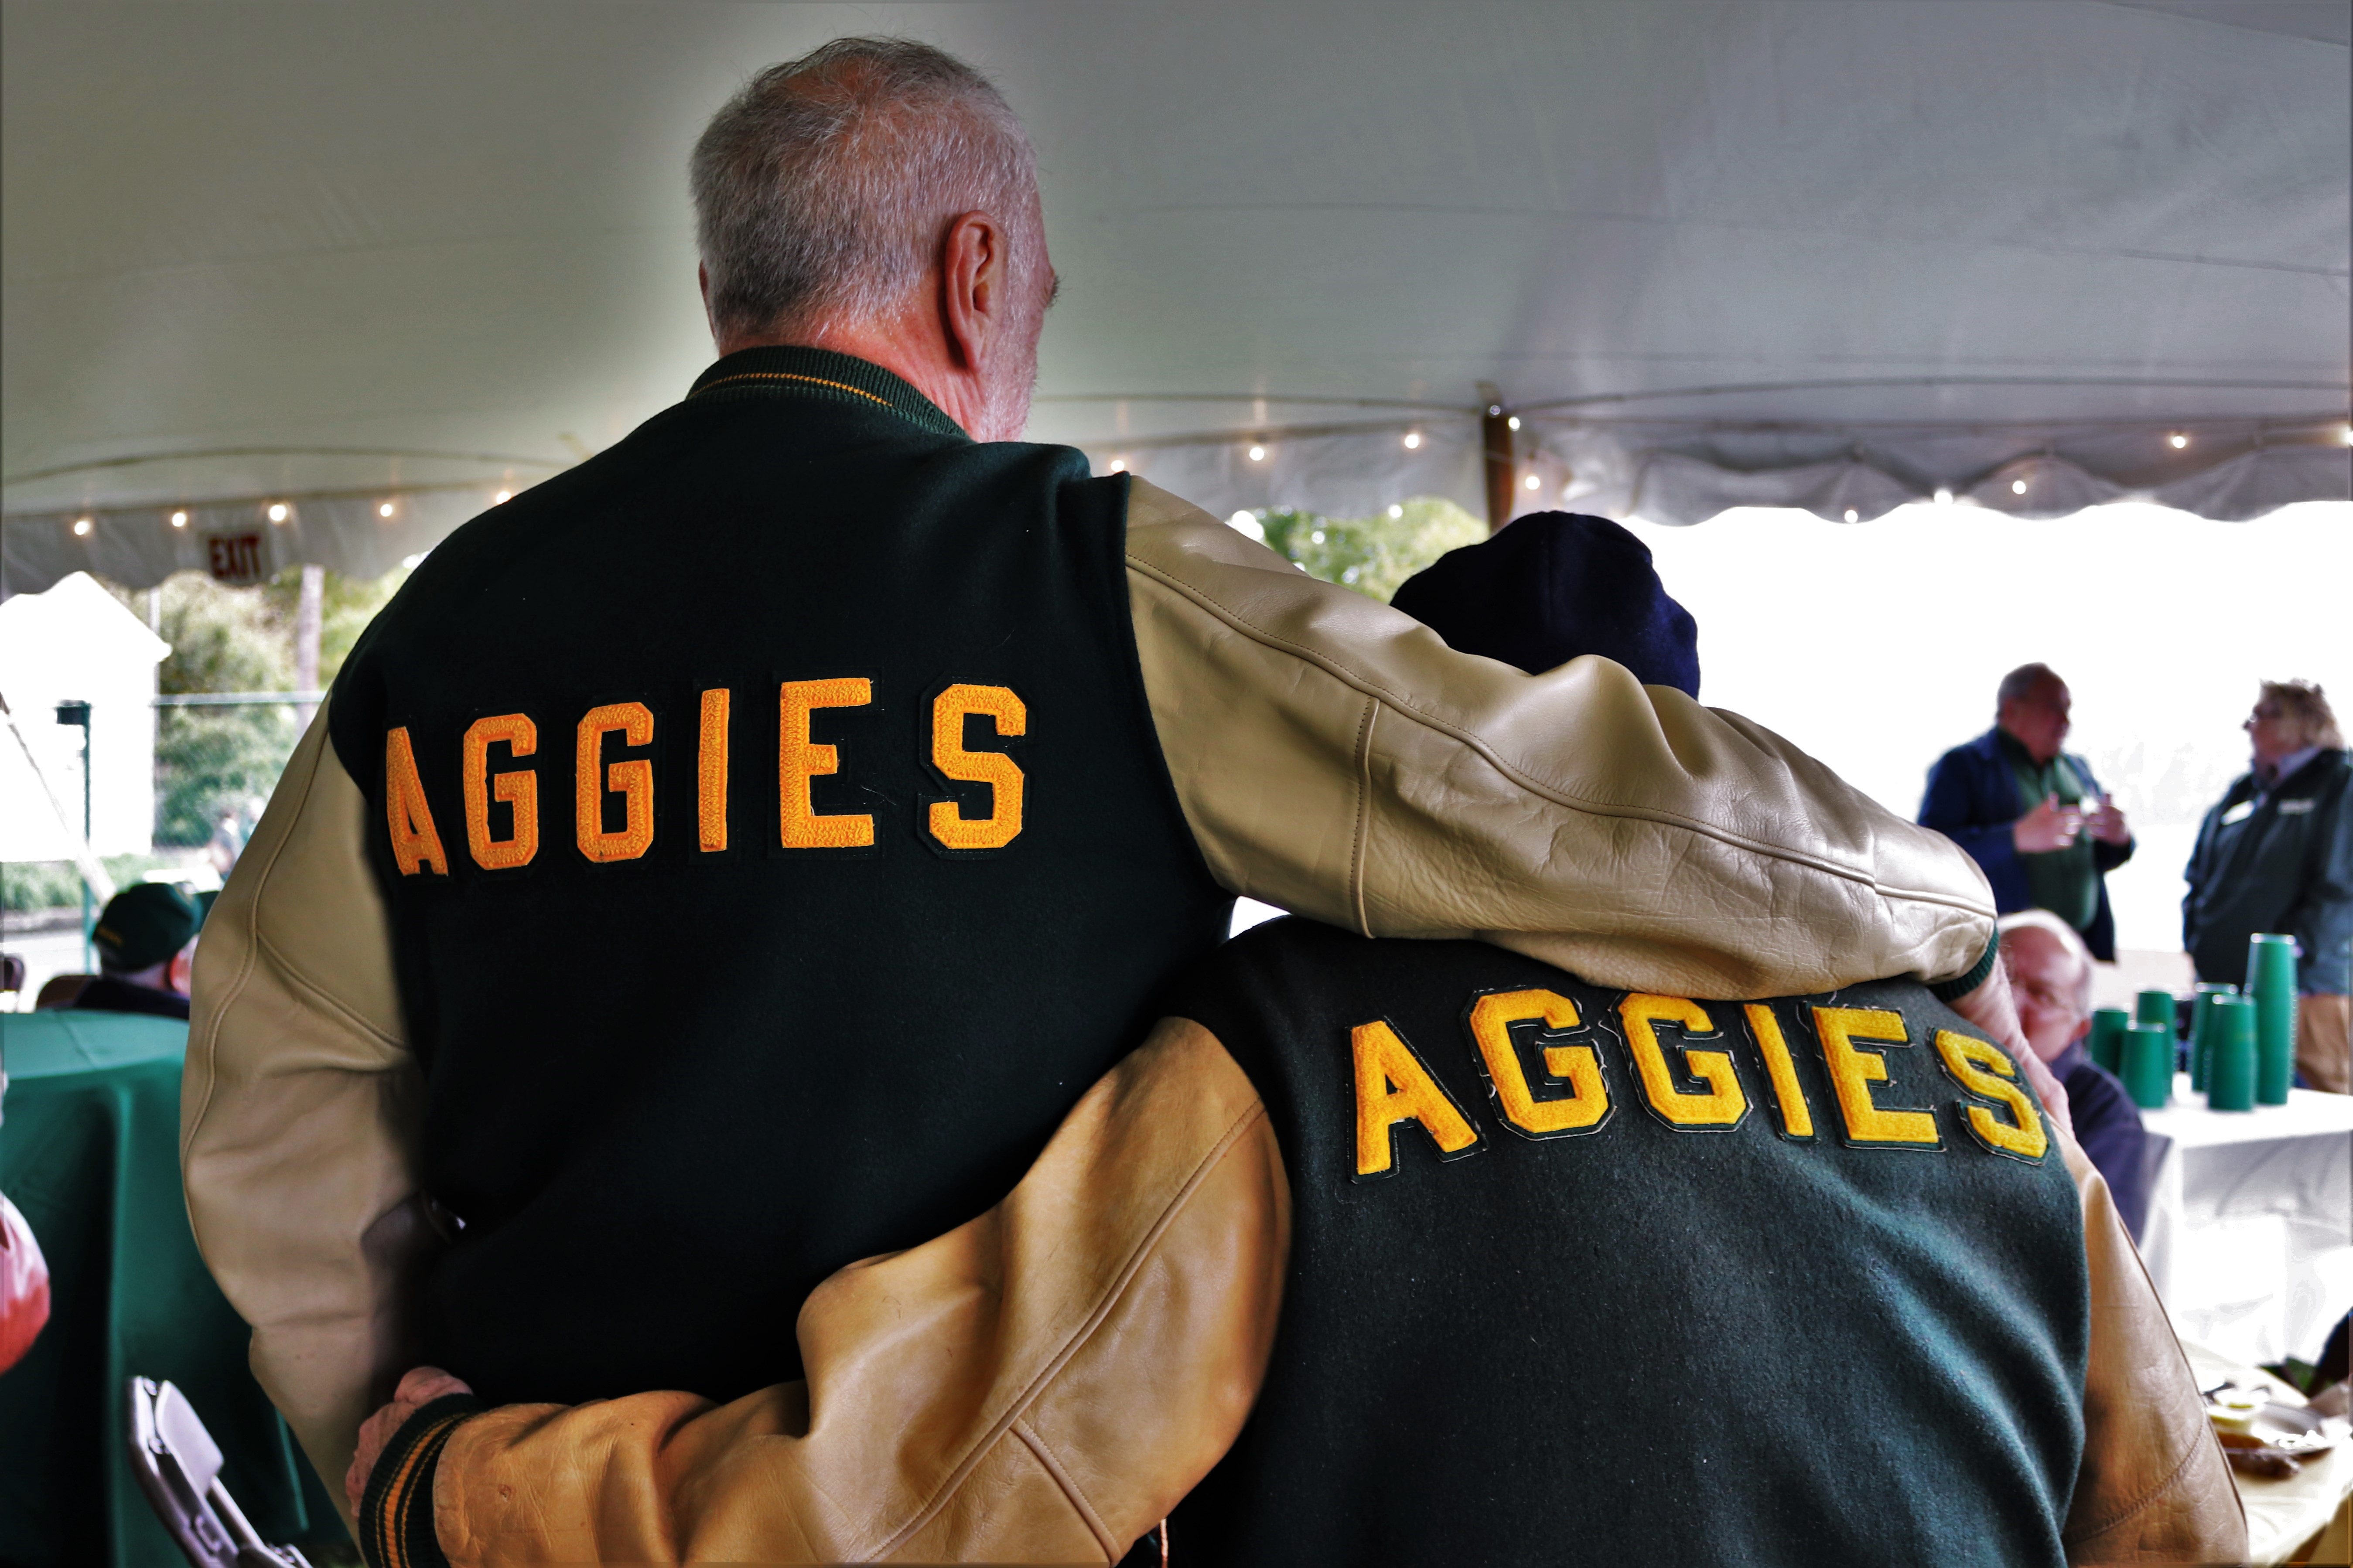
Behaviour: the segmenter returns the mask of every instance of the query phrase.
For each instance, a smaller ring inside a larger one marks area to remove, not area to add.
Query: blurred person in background
[[[2128,861],[2136,847],[2123,814],[2099,787],[2084,759],[2060,750],[2071,729],[2072,697],[2064,681],[2046,665],[2033,662],[2009,672],[1998,687],[1996,726],[1983,735],[1946,753],[1931,769],[1917,822],[1954,839],[1975,858],[1989,879],[2001,913],[2036,908],[2052,911],[2076,931],[2097,960],[2115,963],[2114,919],[2104,876]]]
[[[2000,923],[2000,949],[2028,1042],[2064,1089],[2077,1142],[2107,1182],[2120,1216],[2137,1241],[2143,1234],[2148,1199],[2147,1142],[2140,1114],[2119,1079],[2091,1059],[2084,1044],[2092,1022],[2094,971],[2090,952],[2077,931],[2047,910],[2034,910],[2005,916]]]
[[[198,903],[174,884],[140,883],[115,895],[103,908],[91,935],[100,960],[100,975],[80,987],[69,1005],[74,1010],[142,1014],[186,1020],[190,1015],[189,987],[195,942],[204,917]]]
[[[2263,931],[2294,936],[2299,949],[2296,1067],[2309,1087],[2338,1094],[2353,1089],[2353,1062],[2348,1062],[2348,969],[2353,969],[2353,814],[2346,805],[2353,762],[2322,687],[2307,681],[2264,682],[2245,728],[2251,740],[2252,765],[2205,816],[2186,873],[2182,938],[2201,982],[2244,984],[2249,936]]]

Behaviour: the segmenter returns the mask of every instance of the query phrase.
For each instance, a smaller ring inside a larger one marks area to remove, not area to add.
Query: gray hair
[[[2026,700],[2046,681],[2063,685],[2062,679],[2046,664],[2036,662],[2019,667],[2004,676],[1998,688],[1997,698],[1998,708]]]
[[[860,320],[887,313],[918,283],[948,217],[977,208],[1012,227],[1037,203],[1034,152],[1002,94],[980,73],[938,48],[910,40],[848,37],[760,72],[713,117],[691,153],[690,174],[713,323],[723,331],[789,329],[823,313]],[[1010,261],[1018,275],[1037,263],[1017,247]]]

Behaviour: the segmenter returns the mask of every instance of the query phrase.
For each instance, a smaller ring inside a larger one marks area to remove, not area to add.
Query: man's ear
[[[193,968],[193,958],[196,944],[190,942],[173,957],[166,969],[165,979],[170,989],[183,995],[190,994]]]
[[[990,342],[1004,323],[1008,305],[1008,236],[1003,226],[987,212],[973,211],[951,219],[941,247],[942,325],[957,369],[969,374],[977,371]]]

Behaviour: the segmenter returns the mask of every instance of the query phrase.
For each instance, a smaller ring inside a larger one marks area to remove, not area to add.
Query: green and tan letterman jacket
[[[772,1329],[848,1263],[940,1235],[1018,1180],[1078,1094],[1144,1033],[1159,987],[1219,939],[1229,894],[1243,893],[1371,936],[1481,937],[1609,983],[1705,994],[1800,994],[1885,973],[1965,980],[1990,951],[1992,902],[1967,856],[1871,803],[1773,733],[1588,658],[1537,678],[1450,649],[1410,618],[1325,584],[1140,480],[1092,479],[1075,452],[972,442],[894,376],[821,351],[764,348],[714,364],[690,397],[591,462],[479,518],[435,552],[355,648],[215,911],[200,956],[184,1105],[184,1171],[198,1243],[254,1333],[254,1367],[322,1474],[339,1475],[362,1419],[409,1363],[434,1359],[501,1401],[582,1399],[661,1386],[733,1399],[798,1370]],[[613,1277],[616,1237],[637,1263]]]
[[[378,1461],[360,1526],[375,1563],[1115,1562],[1157,1521],[1180,1564],[1756,1564],[2229,1563],[2245,1554],[2244,1519],[2189,1367],[2098,1174],[2002,1053],[1913,983],[1741,1005],[1606,989],[1482,943],[1376,943],[1296,920],[1258,928],[1181,980],[1154,1036],[1086,1094],[1008,1199],[947,1236],[841,1271],[812,1293],[796,1325],[805,1376],[726,1404],[657,1392],[568,1407],[444,1399],[413,1415]]]

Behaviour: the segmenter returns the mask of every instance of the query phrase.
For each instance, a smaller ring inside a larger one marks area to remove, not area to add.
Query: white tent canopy
[[[266,559],[378,573],[490,502],[607,445],[680,395],[706,360],[682,164],[700,124],[748,72],[843,32],[902,31],[954,48],[998,79],[1037,140],[1062,299],[1048,327],[1032,437],[1076,444],[1218,510],[1276,503],[1354,514],[1414,492],[1484,504],[1482,414],[1508,410],[1514,502],[1693,522],[1743,503],[1866,519],[1937,490],[2035,517],[2132,494],[2224,521],[2348,493],[2348,8],[2338,0],[1736,0],[1719,4],[827,5],[11,4],[5,10],[5,561],[11,594],[86,568],[137,586],[206,560],[206,535],[259,532]]]

